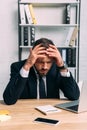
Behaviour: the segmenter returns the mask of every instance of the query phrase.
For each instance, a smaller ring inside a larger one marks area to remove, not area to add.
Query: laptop
[[[56,104],[55,107],[59,108],[73,112],[78,113],[87,111],[87,81],[83,81],[82,85],[79,99],[74,101],[67,102],[59,104]]]

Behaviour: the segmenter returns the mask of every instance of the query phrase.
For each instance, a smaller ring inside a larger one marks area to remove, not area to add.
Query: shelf
[[[32,46],[26,45],[28,46],[22,45],[18,46],[23,49],[27,48],[25,49],[29,48],[32,48]],[[63,48],[67,49],[65,48],[71,48],[70,46],[59,46],[56,48],[61,48],[59,49]],[[73,46],[72,48],[78,48],[77,47],[77,46]]]
[[[32,48],[32,46],[20,46],[20,48],[24,49],[27,48],[25,49],[29,48]]]
[[[19,5],[23,6],[24,4],[24,6],[30,4],[32,4],[33,10],[35,16],[36,22],[37,20],[37,25],[30,24],[26,24],[30,22],[26,20],[26,17],[25,20],[26,26],[39,26],[37,27],[42,26],[62,26],[63,23],[63,26],[69,26],[68,24],[66,25],[66,18],[67,13],[66,12],[68,7],[66,6],[70,5],[69,9],[70,13],[70,21],[71,26],[75,26],[74,25],[74,23],[76,27],[76,24],[79,24],[76,17],[79,17],[79,1],[75,0],[61,0],[61,2],[58,2],[58,0],[55,1],[55,0],[54,1],[52,0],[48,2],[46,1],[42,2],[39,0],[35,1],[37,2],[30,0],[32,1],[28,0],[21,0],[20,2],[19,0]],[[24,26],[25,25],[20,23],[20,26]],[[28,15],[30,14],[27,11]],[[23,13],[23,10],[22,11]]]
[[[42,25],[38,24],[40,25],[36,24],[37,25],[33,24],[32,25],[28,24],[19,24],[19,26],[28,27],[28,26],[33,27],[76,27],[74,26],[78,27],[80,25],[76,24],[64,24],[52,25]]]
[[[79,42],[80,34],[79,36],[80,24],[80,0],[47,0],[49,1],[45,0],[19,0],[18,3],[18,13],[19,19],[18,26],[19,31],[18,35],[19,41],[19,60],[23,59],[28,54],[29,56],[29,48],[32,48],[33,44],[33,42],[40,38],[47,38],[52,40],[55,45],[59,50],[63,58],[64,62],[66,61],[68,65],[71,72],[76,80],[77,82],[79,78]],[[31,22],[32,20],[31,14],[30,16],[31,11],[28,5],[31,4],[34,12],[34,17],[36,21],[36,24],[32,24],[35,22]],[[25,7],[27,6],[29,9],[29,11],[27,12]],[[21,12],[20,10],[22,5],[23,9]],[[24,13],[23,17],[21,17],[21,13],[22,14]],[[22,21],[22,18],[24,18],[24,21]],[[28,17],[25,16],[29,15],[28,16]],[[30,23],[32,23],[31,24],[27,24]],[[27,19],[30,18],[31,18],[31,19]],[[69,18],[68,16],[69,14]]]
[[[19,0],[19,3],[24,3],[22,4],[27,3],[31,3],[35,5],[42,5],[40,4],[46,5],[51,4],[49,5],[53,4],[51,5],[56,4],[68,4],[66,3],[73,4],[79,4],[79,0],[70,0],[72,1],[68,0],[59,0],[61,1],[55,0],[47,0],[49,1],[45,0],[44,1],[38,0]]]

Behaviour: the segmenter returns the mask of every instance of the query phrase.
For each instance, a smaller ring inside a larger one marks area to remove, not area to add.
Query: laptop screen
[[[78,105],[73,105],[75,106],[66,107],[66,108],[76,111],[78,111]]]

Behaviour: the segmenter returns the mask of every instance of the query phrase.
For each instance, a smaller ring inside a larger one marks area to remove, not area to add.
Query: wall
[[[16,61],[18,58],[18,52],[17,37],[18,39],[17,34],[18,30],[17,29],[17,25],[18,27],[17,22],[18,17],[17,14],[17,0],[3,0],[0,5],[0,18],[1,16],[0,21],[0,99],[2,99],[2,95],[3,91],[6,86],[9,79],[10,68],[10,64],[14,61]]]
[[[80,60],[79,65],[80,63],[80,70],[79,75],[80,73],[79,80],[87,80],[87,12],[86,14],[87,7],[87,1],[85,0],[81,0],[81,21],[80,26],[81,24],[80,30],[81,28],[80,35],[80,57],[79,58]]]
[[[9,80],[10,76],[10,64],[14,61],[18,60],[18,33],[17,35],[18,29],[18,25],[17,23],[18,19],[17,12],[18,8],[17,7],[17,0],[3,0],[0,5],[0,37],[0,99],[2,99],[2,95],[5,88]],[[86,34],[87,26],[87,12],[86,14],[87,8],[87,2],[86,0],[82,0],[81,5],[81,27],[80,36],[81,34],[80,41],[80,58],[79,56],[80,62],[80,77],[79,75],[80,80],[86,79],[87,67],[87,58],[86,54],[87,46],[87,38]]]

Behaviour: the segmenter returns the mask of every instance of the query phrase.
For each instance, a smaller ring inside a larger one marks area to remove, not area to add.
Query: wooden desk
[[[19,100],[16,104],[12,105],[6,105],[2,103],[0,103],[0,110],[5,109],[5,110],[9,110],[11,117],[11,119],[7,121],[1,122],[0,123],[0,130],[87,130],[87,112],[82,113],[78,114],[73,113],[68,111],[62,110],[61,112],[53,114],[45,115],[44,115],[40,112],[36,110],[35,109],[36,106],[43,105],[47,105],[49,104],[54,105],[58,103],[64,102],[65,101],[55,99],[55,100],[50,99],[46,100],[42,99],[38,100],[32,99],[33,100],[28,99],[30,100]],[[60,124],[55,126],[50,125],[41,123],[37,123],[33,122],[35,118],[37,118],[38,117],[42,117],[55,119],[60,120]]]

